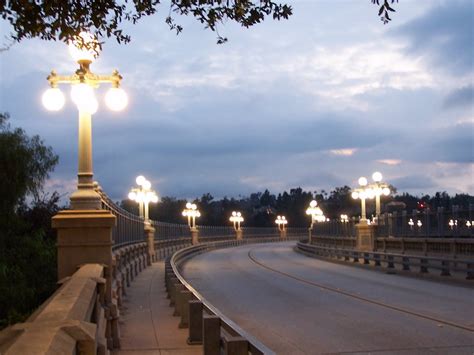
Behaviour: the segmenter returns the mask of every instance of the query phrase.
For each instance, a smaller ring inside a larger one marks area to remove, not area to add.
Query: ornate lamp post
[[[387,183],[382,182],[383,177],[381,173],[379,172],[375,172],[372,174],[372,178],[374,182],[367,187],[371,189],[372,189],[373,192],[375,196],[376,206],[376,214],[377,222],[378,222],[381,212],[381,205],[380,201],[381,199],[381,195],[386,196],[390,195],[390,189]]]
[[[367,179],[364,177],[360,177],[358,181],[360,187],[356,189],[353,190],[352,195],[351,195],[353,199],[360,199],[361,201],[361,216],[360,223],[363,224],[367,224],[366,213],[366,199],[368,198],[372,198],[374,197],[371,190],[367,188]]]
[[[236,232],[237,240],[241,240],[242,238],[242,232],[240,224],[241,223],[245,220],[244,219],[241,214],[241,212],[239,212],[233,211],[231,216],[229,219],[233,224],[234,229]]]
[[[43,105],[49,110],[58,111],[64,106],[65,100],[64,95],[57,86],[61,84],[72,84],[71,98],[78,108],[79,116],[78,145],[78,189],[70,197],[72,210],[92,210],[101,208],[100,196],[94,190],[92,160],[91,116],[98,110],[98,102],[94,93],[94,89],[105,83],[112,85],[105,97],[106,104],[112,111],[119,111],[125,108],[128,102],[126,93],[119,87],[122,77],[115,69],[111,75],[96,75],[90,69],[90,65],[97,55],[97,42],[92,35],[86,32],[82,32],[79,39],[69,44],[70,53],[74,60],[78,63],[79,67],[74,74],[65,76],[59,75],[53,70],[47,78],[51,86],[42,96]]]
[[[136,179],[137,187],[131,189],[128,195],[128,198],[138,203],[139,205],[139,213],[140,217],[144,219],[145,225],[150,224],[149,219],[149,202],[158,203],[158,197],[155,191],[151,190],[151,183],[145,177],[140,175]]]
[[[309,205],[309,206],[306,211],[306,214],[311,216],[311,222],[310,226],[308,230],[309,239],[309,243],[311,243],[312,239],[312,232],[313,226],[315,222],[322,222],[326,221],[326,217],[324,216],[323,212],[320,207],[317,206],[317,202],[318,201],[312,200]]]
[[[288,222],[285,216],[282,216],[278,215],[276,220],[275,221],[275,222],[277,225],[280,232],[280,238],[284,239],[285,237],[286,239],[286,226]]]
[[[182,215],[188,219],[188,225],[190,228],[192,239],[192,243],[193,245],[198,243],[198,230],[196,226],[196,218],[199,218],[201,215],[195,204],[188,202],[185,209],[183,210]]]
[[[140,217],[144,219],[144,224],[145,238],[147,243],[148,249],[148,258],[147,262],[149,266],[155,258],[154,242],[155,234],[155,229],[151,224],[149,220],[149,202],[158,203],[158,197],[155,191],[151,190],[151,183],[145,177],[140,175],[136,178],[136,182],[138,186],[131,189],[128,195],[129,199],[138,203],[139,205],[139,213]]]

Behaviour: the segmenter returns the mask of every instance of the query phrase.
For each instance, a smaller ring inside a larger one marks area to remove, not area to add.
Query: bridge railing
[[[211,242],[192,246],[179,250],[166,263],[165,277],[166,287],[170,297],[171,303],[175,308],[175,315],[180,317],[179,328],[189,328],[188,344],[203,344],[203,353],[208,354],[274,354],[271,350],[251,335],[246,332],[212,305],[184,279],[180,272],[183,263],[193,256],[216,249],[237,246],[252,243],[276,242],[285,240],[278,237],[265,237],[238,240],[232,239],[224,241]],[[300,239],[306,237],[306,233],[298,237],[294,236],[287,239]]]
[[[378,251],[359,251],[351,249],[343,249],[318,245],[312,245],[302,242],[298,242],[296,250],[301,252],[309,256],[315,256],[338,259],[380,267],[384,267],[390,272],[396,272],[396,266],[398,266],[398,270],[406,272],[412,271],[417,271],[422,274],[426,274],[434,270],[439,271],[441,276],[451,276],[456,273],[462,275],[468,280],[474,280],[474,259],[453,258],[448,256],[440,257],[421,255],[411,255],[397,253]]]
[[[116,204],[103,192],[99,186],[95,189],[100,194],[103,209],[110,211],[116,218],[116,224],[112,230],[112,236],[115,248],[125,245],[143,241],[144,237],[144,223],[143,219],[127,211]]]

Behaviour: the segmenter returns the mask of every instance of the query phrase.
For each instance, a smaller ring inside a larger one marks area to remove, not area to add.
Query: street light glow
[[[139,211],[140,217],[144,217],[145,223],[148,223],[149,219],[148,214],[149,209],[148,207],[149,203],[158,203],[158,197],[155,191],[151,190],[151,183],[144,177],[140,175],[136,179],[136,183],[140,186],[137,188],[132,188],[128,195],[129,199],[138,203],[139,205]]]
[[[111,87],[107,92],[105,96],[105,101],[107,106],[113,111],[120,111],[124,109],[127,105],[128,103],[128,99],[127,95],[123,89],[115,87]]]
[[[65,99],[64,95],[59,88],[49,88],[43,93],[42,98],[42,102],[45,108],[50,111],[58,111],[62,109],[65,103]]]
[[[372,174],[372,178],[374,182],[381,182],[383,177],[381,173],[379,172],[375,172]]]
[[[97,57],[99,48],[97,40],[91,33],[83,31],[79,35],[80,38],[76,38],[75,40],[69,42],[69,52],[72,58],[77,62],[87,62],[91,63]]]
[[[358,180],[359,185],[362,186],[366,186],[368,182],[366,178],[364,177],[360,177]]]

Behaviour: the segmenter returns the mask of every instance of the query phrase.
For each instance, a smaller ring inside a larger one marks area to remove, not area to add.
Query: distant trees
[[[304,227],[308,225],[309,219],[305,212],[311,200],[315,199],[327,217],[331,219],[338,219],[342,213],[351,216],[360,216],[360,201],[351,198],[351,189],[348,185],[336,188],[328,193],[324,190],[311,192],[305,191],[300,187],[291,189],[275,195],[268,190],[251,194],[247,197],[243,197],[238,199],[225,197],[218,200],[208,193],[192,201],[197,204],[202,215],[196,222],[201,225],[229,225],[228,218],[234,210],[241,211],[245,219],[244,226],[267,227],[274,227],[277,214],[285,215],[293,227]],[[474,204],[474,196],[466,194],[457,194],[451,197],[445,192],[438,192],[432,196],[426,195],[421,198],[405,193],[382,198],[384,206],[393,201],[402,202],[406,205],[405,209],[409,212],[418,207],[418,202],[422,201],[434,212],[439,206],[449,210],[454,205],[458,205],[466,210],[470,204]],[[150,206],[150,217],[155,220],[174,223],[186,223],[181,213],[187,200],[163,197],[157,205]],[[128,210],[137,212],[136,204],[131,204],[126,201],[122,201],[122,205]],[[369,216],[375,212],[375,207],[373,201],[367,201],[367,212]],[[396,191],[395,187],[391,186],[392,191]]]
[[[9,115],[0,112],[0,273],[0,328],[22,320],[51,294],[56,287],[56,250],[54,233],[51,229],[51,218],[59,209],[58,204],[59,196],[55,193],[51,195],[44,195],[42,191],[43,183],[58,162],[58,156],[37,136],[30,137],[20,128],[12,129],[8,123]]]

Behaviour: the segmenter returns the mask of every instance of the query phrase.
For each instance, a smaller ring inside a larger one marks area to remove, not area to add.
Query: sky
[[[247,30],[229,22],[219,26],[219,33],[230,40],[224,45],[216,45],[216,35],[191,18],[176,17],[185,30],[178,36],[163,22],[168,10],[165,4],[159,14],[125,27],[133,42],[122,46],[108,39],[99,58],[90,68],[96,73],[108,74],[117,68],[123,76],[122,87],[129,94],[129,105],[124,112],[109,112],[102,99],[106,88],[98,89],[100,110],[93,117],[94,175],[107,194],[115,200],[124,199],[138,174],[146,175],[159,195],[190,199],[208,192],[215,197],[236,197],[268,189],[274,194],[297,186],[312,191],[347,185],[355,187],[360,176],[369,176],[375,171],[381,171],[385,180],[400,191],[418,195],[438,191],[474,194],[474,2],[470,0],[399,0],[391,23],[384,25],[377,16],[377,8],[368,0],[289,0],[295,14],[288,20],[279,22],[269,19]],[[76,67],[63,43],[26,40],[0,53],[0,111],[10,113],[12,126],[24,128],[28,134],[38,134],[59,154],[60,162],[46,184],[46,190],[67,194],[75,190],[77,167],[77,111],[69,97],[70,87],[61,87],[67,98],[65,107],[59,112],[48,112],[41,106],[41,95],[48,86],[46,77],[53,68],[60,74],[72,74]],[[5,23],[1,23],[1,33],[9,31]]]

